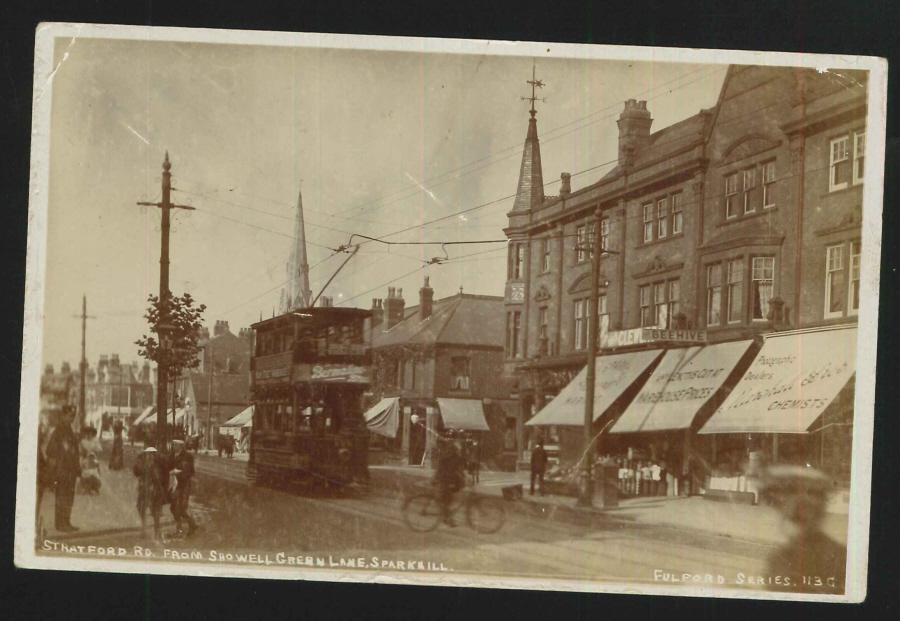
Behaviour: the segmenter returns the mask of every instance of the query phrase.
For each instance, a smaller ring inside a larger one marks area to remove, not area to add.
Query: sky
[[[618,116],[626,99],[648,100],[654,132],[715,105],[727,66],[523,57],[81,38],[56,40],[51,113],[43,356],[45,364],[78,363],[82,294],[88,297],[87,357],[92,366],[101,354],[118,354],[124,363],[139,359],[134,341],[146,333],[147,296],[159,292],[160,210],[135,203],[160,201],[162,163],[167,150],[172,164],[172,201],[195,209],[172,212],[170,289],[176,296],[188,292],[206,307],[205,324],[227,320],[233,333],[277,311],[292,242],[294,205],[302,192],[314,297],[348,255],[332,252],[355,233],[400,242],[501,240],[516,188],[527,126],[532,68],[545,85],[536,106],[546,195],[558,194],[560,172],[571,172],[573,191],[597,181],[616,164]],[[444,256],[440,245],[390,246],[366,242],[324,292],[337,305],[370,308],[373,298],[386,298],[388,286],[401,287],[408,305],[415,305],[425,274],[439,299],[459,292],[503,296],[506,252],[504,243],[449,246],[449,263],[423,267],[431,257]]]

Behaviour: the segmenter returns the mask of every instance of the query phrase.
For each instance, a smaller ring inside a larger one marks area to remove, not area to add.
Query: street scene
[[[45,560],[129,561],[171,573],[254,568],[284,572],[276,578],[327,579],[336,572],[362,582],[390,575],[429,585],[460,576],[527,588],[716,590],[729,596],[858,597],[864,592],[868,505],[854,496],[871,422],[874,361],[860,350],[867,317],[877,317],[878,216],[884,127],[872,122],[870,66],[787,66],[567,57],[354,49],[304,40],[269,45],[65,35],[44,37],[55,72],[48,96],[48,157],[41,246],[40,359],[32,364],[35,394],[23,392],[21,471],[34,480],[33,556]]]

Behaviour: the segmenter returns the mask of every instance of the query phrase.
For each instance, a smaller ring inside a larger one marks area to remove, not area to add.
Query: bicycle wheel
[[[437,528],[440,521],[441,513],[440,507],[436,497],[430,494],[425,493],[421,493],[409,497],[405,502],[403,508],[403,514],[405,522],[411,530],[418,532],[429,532]]]
[[[505,521],[505,507],[502,500],[483,496],[479,496],[474,498],[467,503],[466,515],[469,526],[479,533],[486,534],[496,533],[503,525]]]

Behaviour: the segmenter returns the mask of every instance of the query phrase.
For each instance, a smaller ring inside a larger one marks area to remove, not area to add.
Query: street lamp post
[[[602,253],[617,254],[603,248],[601,229],[601,213],[599,209],[595,215],[595,233],[589,250],[591,258],[591,279],[590,296],[588,302],[588,340],[584,424],[583,483],[577,505],[583,507],[592,507],[594,492],[591,451],[593,440],[594,402],[599,318],[598,309],[600,261]]]

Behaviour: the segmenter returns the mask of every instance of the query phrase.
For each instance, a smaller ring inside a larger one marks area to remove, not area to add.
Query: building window
[[[775,205],[774,194],[774,185],[776,177],[775,172],[775,160],[762,164],[762,204],[764,209],[773,207]]]
[[[667,327],[668,321],[666,299],[666,283],[656,283],[653,287],[654,300],[655,306],[654,319],[656,327]]]
[[[668,211],[666,199],[662,199],[657,202],[657,237],[658,239],[666,237],[668,232]]]
[[[645,285],[639,287],[639,292],[641,327],[652,327],[654,324],[654,318],[653,309],[651,303],[651,285]]]
[[[542,238],[542,272],[546,273],[550,271],[550,238]]]
[[[727,310],[728,323],[736,323],[742,321],[742,306],[743,298],[742,294],[743,276],[743,261],[739,259],[730,261],[727,264],[728,271]]]
[[[676,193],[671,196],[672,206],[671,210],[672,214],[672,234],[677,235],[682,233],[683,229],[682,198],[682,193]]]
[[[830,246],[826,249],[826,270],[824,318],[829,319],[843,316],[845,311],[849,315],[858,315],[859,299],[861,248],[860,242],[854,241],[849,243],[849,265],[845,258],[848,249],[846,243]]]
[[[506,353],[508,358],[517,358],[519,351],[518,347],[519,341],[519,336],[521,328],[521,311],[514,311],[507,313],[507,328]]]
[[[539,309],[539,341],[542,342],[549,338],[548,327],[548,307],[543,307]]]
[[[755,203],[753,199],[753,190],[755,186],[756,172],[755,168],[750,168],[742,172],[743,180],[743,191],[742,195],[743,213],[748,214],[755,212]]]
[[[667,317],[668,319],[666,327],[671,328],[675,327],[675,317],[679,312],[680,290],[680,280],[673,280],[668,283],[668,310]]]
[[[737,192],[737,185],[738,177],[737,173],[734,173],[725,177],[725,195],[726,203],[725,207],[726,215],[726,219],[731,219],[737,217],[738,213],[737,208],[737,203],[738,199]]]
[[[860,291],[861,244],[861,242],[851,242],[850,265],[849,314],[854,315],[858,314]]]
[[[576,262],[585,262],[587,254],[585,249],[586,247],[586,225],[581,225],[576,228]]]
[[[643,206],[643,242],[651,242],[653,239],[653,204],[652,203]]]
[[[516,256],[514,274],[514,279],[520,279],[524,276],[525,253],[525,244],[517,244]]]
[[[847,187],[851,177],[851,164],[849,158],[849,145],[850,137],[847,135],[831,140],[830,147],[830,165],[829,190],[832,191],[843,189]]]
[[[825,318],[839,317],[843,314],[844,308],[845,273],[844,268],[844,244],[827,247],[826,254],[825,312]]]
[[[751,285],[751,296],[753,313],[752,318],[755,320],[761,320],[765,319],[768,312],[768,302],[772,298],[774,289],[774,257],[753,257],[752,262]]]
[[[574,349],[579,350],[584,349],[585,317],[585,300],[579,300],[574,302]]]
[[[601,247],[605,251],[608,249],[609,235],[609,218],[600,220]]]
[[[865,148],[865,131],[854,134],[854,150],[853,173],[853,184],[855,185],[863,182],[864,170]]]
[[[451,390],[469,391],[469,366],[470,362],[467,357],[451,357]]]
[[[722,274],[721,275],[722,268],[721,264],[716,264],[707,266],[707,326],[716,326],[721,324]]]

